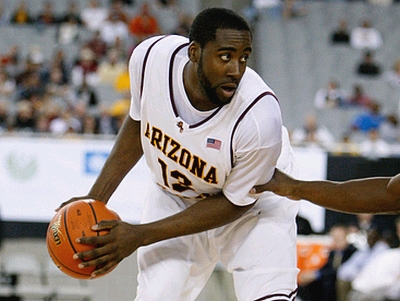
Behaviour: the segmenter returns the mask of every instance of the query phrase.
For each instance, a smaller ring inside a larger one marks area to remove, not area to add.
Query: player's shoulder
[[[140,50],[152,48],[154,47],[164,49],[174,48],[178,46],[179,45],[184,45],[188,43],[189,42],[187,37],[182,36],[178,35],[158,35],[149,38],[143,41],[135,47],[134,52],[136,49]]]

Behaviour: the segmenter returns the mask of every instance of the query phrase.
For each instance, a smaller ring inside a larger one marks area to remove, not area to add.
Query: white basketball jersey
[[[155,39],[148,49],[144,58],[141,75],[140,92],[141,107],[140,112],[142,139],[142,144],[147,163],[151,170],[155,180],[162,188],[173,194],[183,198],[197,200],[219,192],[223,190],[236,160],[235,149],[236,145],[235,134],[239,125],[258,102],[276,102],[275,98],[264,96],[273,95],[271,90],[257,74],[248,67],[231,102],[219,108],[206,118],[196,124],[189,124],[179,115],[177,103],[183,101],[182,95],[186,95],[184,90],[183,79],[183,69],[188,60],[187,51],[188,41],[185,37],[173,36],[163,36]],[[248,135],[258,135],[257,129],[249,129]]]

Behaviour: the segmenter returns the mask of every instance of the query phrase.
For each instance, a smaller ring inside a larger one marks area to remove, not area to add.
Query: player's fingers
[[[97,269],[91,274],[91,278],[95,278],[102,275],[107,273],[112,269],[118,264],[118,262],[114,262],[110,260],[108,260],[106,264],[102,266],[100,267],[102,268]]]
[[[96,231],[105,230],[110,230],[115,227],[119,224],[119,221],[115,220],[105,220],[101,221],[97,224],[92,227],[92,230]]]
[[[60,206],[54,210],[57,212],[62,208],[69,204],[70,203],[80,200],[85,199],[91,199],[91,197],[87,196],[84,196],[80,197],[75,197],[68,200],[60,204]]]

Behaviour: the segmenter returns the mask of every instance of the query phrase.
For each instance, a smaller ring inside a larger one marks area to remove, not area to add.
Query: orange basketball
[[[94,246],[77,243],[76,238],[85,237],[107,234],[107,231],[92,231],[91,227],[103,220],[120,220],[118,214],[106,206],[103,202],[92,200],[78,200],[63,207],[56,213],[49,224],[46,236],[46,243],[49,254],[53,261],[60,270],[71,277],[82,279],[89,279],[91,274],[97,267],[87,267],[80,269],[77,265],[83,261],[73,259],[74,254],[92,249]]]

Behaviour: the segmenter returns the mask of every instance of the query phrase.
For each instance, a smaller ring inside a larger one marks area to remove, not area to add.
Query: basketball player
[[[219,8],[203,10],[194,20],[189,39],[179,36],[157,36],[146,40],[136,47],[130,60],[131,98],[130,112],[119,133],[109,158],[86,198],[96,199],[106,203],[125,176],[144,154],[146,161],[152,172],[154,184],[146,200],[140,226],[118,221],[100,222],[94,229],[110,229],[108,236],[80,238],[81,243],[99,245],[95,250],[75,254],[75,258],[86,258],[82,266],[99,266],[92,276],[100,275],[140,248],[137,253],[139,271],[136,301],[184,301],[195,300],[219,261],[233,274],[237,300],[294,300],[297,288],[296,279],[298,271],[296,265],[295,217],[298,211],[298,203],[271,193],[256,195],[248,194],[252,186],[270,181],[276,166],[291,174],[293,170],[292,157],[287,131],[283,128],[279,104],[273,92],[255,71],[246,66],[252,50],[252,35],[246,21],[231,10]]]
[[[400,173],[393,177],[373,177],[342,182],[326,181],[304,181],[293,178],[276,168],[275,174],[269,183],[263,185],[259,185],[252,189],[251,193],[260,193],[264,191],[271,191],[282,196],[286,196],[296,200],[304,199],[321,206],[333,210],[350,213],[400,213]]]

